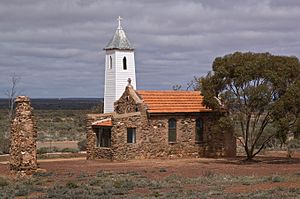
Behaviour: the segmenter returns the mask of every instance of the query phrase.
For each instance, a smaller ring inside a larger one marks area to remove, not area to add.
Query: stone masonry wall
[[[132,95],[133,93],[135,96],[135,92],[133,88],[131,87],[126,87],[125,91],[119,99],[119,100],[114,103],[115,108],[115,112],[118,114],[123,114],[128,113],[137,112],[141,111],[141,103],[137,103],[136,101],[137,99],[135,100]]]
[[[87,159],[102,159],[102,158],[119,160],[138,159],[161,158],[192,157],[208,157],[231,156],[235,156],[235,151],[236,147],[234,141],[233,132],[220,132],[222,133],[213,132],[212,127],[221,115],[212,112],[206,113],[169,114],[159,115],[149,115],[147,112],[147,107],[139,98],[137,94],[132,87],[127,86],[125,91],[119,100],[114,103],[115,107],[115,113],[109,115],[105,114],[92,115],[88,116],[87,131]],[[111,148],[96,147],[96,135],[91,125],[93,121],[104,119],[108,117],[112,119],[113,126],[111,130]],[[168,143],[168,121],[171,117],[177,120],[177,141],[174,143]],[[195,140],[196,132],[196,118],[201,118],[203,122],[203,142],[197,144]],[[127,128],[136,128],[136,143],[127,143]]]
[[[134,159],[163,158],[190,157],[214,157],[227,155],[224,151],[224,135],[215,135],[211,133],[211,126],[214,120],[214,116],[207,114],[203,114],[200,116],[204,122],[204,141],[201,143],[195,143],[195,133],[196,119],[198,116],[177,115],[161,116],[154,116],[148,119],[139,113],[129,115],[129,114],[120,115],[114,118],[114,126],[112,130],[112,140],[114,140],[112,147],[113,152],[113,159],[121,160]],[[168,143],[168,119],[175,118],[177,121],[177,139],[176,143]],[[127,128],[136,128],[136,144],[127,143]]]
[[[10,142],[11,140],[10,153],[10,169],[12,173],[21,176],[31,174],[37,169],[36,146],[36,140],[37,136],[36,125],[33,114],[32,113],[32,109],[29,98],[25,96],[18,96],[15,101],[16,105],[15,117],[14,118],[11,125],[11,135]]]
[[[87,148],[87,159],[110,159],[117,160],[140,159],[163,158],[203,157],[210,157],[231,156],[235,156],[235,145],[230,143],[233,138],[231,132],[214,133],[211,128],[217,118],[213,113],[203,113],[196,115],[175,115],[153,116],[150,118],[140,112],[132,112],[134,113],[107,115],[103,114],[93,115],[89,115],[88,119]],[[96,147],[96,135],[91,125],[94,121],[108,118],[108,116],[112,118],[113,125],[111,133],[111,148]],[[171,118],[176,119],[177,139],[176,143],[168,143],[168,120]],[[203,121],[203,142],[199,143],[196,143],[195,138],[196,119],[200,117]],[[136,143],[127,143],[127,128],[136,128]]]
[[[112,114],[88,114],[87,117],[87,158],[88,160],[101,159],[112,159],[113,154],[111,148],[102,148],[96,147],[97,138],[96,135],[95,131],[96,129],[92,127],[92,123],[98,120],[100,120],[110,118],[112,117]]]

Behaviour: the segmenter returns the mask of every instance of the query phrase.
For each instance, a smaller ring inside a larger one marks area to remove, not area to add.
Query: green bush
[[[164,168],[160,168],[159,171],[160,172],[166,172],[168,171]]]
[[[38,149],[37,148],[37,153],[40,154],[50,153],[57,152],[59,151],[57,147],[42,147]]]
[[[37,172],[32,175],[35,177],[48,177],[53,175],[55,173],[51,172]]]
[[[60,150],[60,152],[64,152],[77,153],[79,152],[79,149],[71,148],[62,148],[64,149]]]
[[[67,182],[66,185],[67,188],[72,189],[80,187],[75,183],[73,182]]]
[[[280,176],[274,175],[276,176],[268,176],[265,180],[265,181],[270,182],[284,182],[285,180],[285,178]]]
[[[9,181],[6,179],[2,177],[0,177],[0,187],[8,186],[9,185]]]
[[[27,196],[30,192],[31,187],[30,186],[26,186],[26,184],[17,184],[15,194],[15,196]]]
[[[0,155],[3,154],[8,154],[9,152],[10,144],[10,140],[8,138],[4,138],[4,137],[0,135]]]
[[[77,144],[80,151],[86,151],[87,140],[85,139],[80,141],[77,143]]]
[[[287,147],[291,150],[296,150],[300,149],[300,139],[293,139],[289,141],[288,142]]]

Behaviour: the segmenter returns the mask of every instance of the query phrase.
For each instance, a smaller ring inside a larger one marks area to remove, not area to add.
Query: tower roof
[[[119,49],[122,50],[132,50],[134,49],[127,38],[125,32],[121,26],[121,17],[118,18],[119,23],[118,27],[114,35],[110,41],[104,49],[105,50]]]

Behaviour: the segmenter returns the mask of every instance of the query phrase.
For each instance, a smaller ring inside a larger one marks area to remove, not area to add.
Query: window
[[[112,57],[110,56],[109,64],[109,68],[112,69]]]
[[[125,56],[123,59],[123,70],[127,70],[127,60]]]
[[[97,135],[97,147],[111,147],[111,128],[105,127],[100,127],[102,128],[98,128],[98,131],[96,135]]]
[[[127,143],[136,143],[136,129],[134,128],[128,128],[127,131]]]
[[[176,142],[176,120],[174,118],[170,118],[172,119],[169,119],[168,124],[168,141],[171,142]]]
[[[196,128],[195,133],[196,131],[195,139],[196,143],[203,142],[203,123],[202,119],[198,118],[197,120],[196,118]]]

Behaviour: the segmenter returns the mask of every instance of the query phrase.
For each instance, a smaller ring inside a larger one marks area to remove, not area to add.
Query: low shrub
[[[77,143],[77,144],[80,151],[86,151],[87,140],[85,139],[80,141]]]
[[[38,149],[37,148],[37,153],[40,154],[50,153],[57,152],[59,151],[57,147],[42,147]]]
[[[288,140],[287,147],[287,156],[288,158],[292,158],[292,157],[294,154],[294,152],[300,149],[300,139],[293,139],[289,141]]]
[[[64,149],[60,150],[60,152],[64,152],[77,153],[79,152],[79,149],[71,148],[62,148]]]
[[[8,154],[9,152],[10,145],[10,141],[9,138],[4,138],[1,134],[0,136],[0,155],[3,154]]]
[[[8,186],[9,184],[9,182],[6,178],[0,177],[0,187]]]
[[[35,177],[48,177],[53,175],[55,173],[51,172],[37,172],[32,175]]]
[[[266,178],[266,181],[273,182],[281,182],[285,181],[285,178],[280,176],[270,176]]]
[[[206,169],[203,173],[203,175],[204,177],[211,178],[215,176],[216,175],[213,171],[207,170]]]
[[[75,183],[73,182],[67,182],[66,185],[67,188],[72,189],[80,187]]]
[[[159,171],[160,172],[166,172],[168,171],[164,168],[160,168]]]
[[[28,195],[30,191],[30,187],[25,185],[26,184],[18,184],[15,189],[16,190],[15,192],[15,196],[26,196]]]

